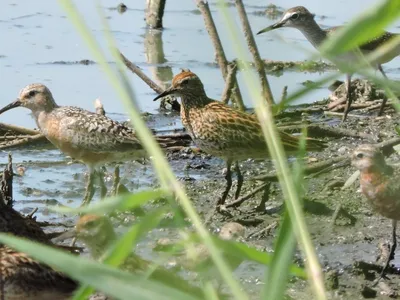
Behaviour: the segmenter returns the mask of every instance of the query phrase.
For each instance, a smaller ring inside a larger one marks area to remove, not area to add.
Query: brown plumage
[[[77,160],[81,161],[91,167],[108,162],[117,162],[130,159],[141,158],[145,156],[145,152],[140,143],[133,130],[105,116],[76,107],[66,106],[58,106],[55,102],[51,92],[47,87],[41,84],[31,84],[22,89],[17,100],[0,110],[0,114],[10,109],[20,106],[25,107],[31,110],[39,128],[49,141],[66,154]],[[160,145],[165,148],[176,145],[176,141],[168,136],[156,137]]]
[[[400,170],[395,170],[390,166],[387,165],[381,152],[372,145],[361,145],[354,150],[352,158],[352,165],[360,170],[360,185],[362,192],[368,200],[373,209],[384,217],[395,220],[400,220]]]
[[[85,204],[92,195],[91,184],[93,184],[93,178],[96,167],[107,162],[117,162],[144,158],[146,154],[139,140],[132,129],[125,126],[103,115],[91,112],[77,107],[65,106],[58,106],[55,101],[49,89],[44,84],[30,84],[21,90],[18,98],[13,102],[0,110],[0,115],[8,110],[21,106],[30,109],[40,130],[47,139],[64,153],[77,160],[82,162],[88,166],[91,178],[88,182],[87,192],[84,199]],[[173,136],[161,136],[156,138],[161,147],[166,148],[175,146],[181,144],[187,144],[187,141],[179,141]]]
[[[6,246],[2,245],[0,248],[0,274],[1,278],[0,291],[0,295],[1,299],[10,300],[20,300],[24,299],[37,300],[62,300],[70,299],[74,291],[78,286],[76,282],[63,274],[54,270],[51,268],[32,259],[24,253],[15,251]]]
[[[32,259],[28,255],[14,250],[5,245],[0,244],[0,298],[7,300],[20,300],[24,299],[41,300],[56,300],[69,299],[74,291],[77,287],[77,283],[73,280],[61,273],[56,271],[51,268]],[[38,224],[33,219],[24,217],[16,211],[10,206],[6,205],[0,194],[0,232],[10,234],[37,242],[54,246]]]
[[[341,26],[334,27],[327,29],[322,29],[314,20],[315,15],[311,13],[303,6],[298,6],[289,9],[284,12],[280,20],[274,24],[267,27],[256,33],[259,34],[283,27],[290,27],[299,29],[307,39],[317,50],[321,44]],[[359,46],[360,52],[366,56],[399,35],[395,33],[385,32],[380,35],[365,43]],[[390,61],[400,54],[400,46],[397,46],[374,60],[375,61],[371,61],[371,65],[380,71],[385,78],[387,77],[382,68],[382,64]],[[350,51],[337,55],[334,60],[334,61],[351,64],[356,64],[363,63],[358,51]],[[346,82],[347,92],[346,96],[347,104],[344,112],[343,121],[345,120],[350,110],[352,99],[350,93],[350,83],[352,74],[348,73]],[[378,115],[381,115],[386,103],[386,98],[382,103]]]
[[[361,145],[356,148],[352,155],[352,165],[356,167],[360,172],[360,187],[363,194],[367,199],[372,208],[381,215],[392,220],[392,244],[390,254],[381,275],[382,277],[389,264],[391,259],[393,259],[395,250],[397,245],[396,233],[397,221],[400,220],[400,171],[394,169],[386,164],[383,154],[377,148],[372,145]]]
[[[261,126],[256,116],[241,111],[214,100],[207,97],[203,84],[196,74],[189,71],[184,71],[174,77],[170,88],[155,98],[155,100],[167,95],[173,94],[181,98],[182,103],[181,108],[181,113],[182,123],[197,146],[204,151],[212,155],[224,158],[227,162],[228,173],[226,178],[228,184],[218,205],[223,204],[230,189],[231,184],[230,171],[232,162],[249,158],[265,158],[269,157],[267,146],[262,131]],[[294,152],[298,150],[299,144],[299,139],[283,132],[279,132],[280,136],[286,152]],[[319,151],[325,148],[325,144],[321,141],[313,139],[307,139],[307,151]],[[242,182],[242,178],[239,171],[238,178],[238,188],[234,197],[238,198]]]

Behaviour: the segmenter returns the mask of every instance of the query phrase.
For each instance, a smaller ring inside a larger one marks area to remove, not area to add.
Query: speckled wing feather
[[[18,252],[6,246],[2,246],[0,249],[1,258],[0,262],[4,288],[5,291],[9,291],[9,297],[13,293],[31,297],[28,299],[40,299],[40,295],[44,295],[42,299],[50,299],[47,297],[54,296],[51,299],[63,299],[62,296],[66,297],[72,294],[72,293],[78,286],[77,282],[73,280],[61,273],[51,268],[32,259],[24,253]],[[19,298],[23,300],[28,298]],[[6,299],[8,299],[6,294]]]
[[[385,31],[385,32],[361,45],[360,44],[360,49],[366,51],[372,51],[376,50],[379,46],[384,44],[384,43],[388,42],[393,38],[397,36],[398,36],[398,34]],[[326,31],[328,33],[328,37],[335,33],[338,29],[343,28],[343,26],[335,26],[337,27],[332,27],[326,30]]]
[[[124,150],[131,151],[135,149],[143,149],[139,141],[134,134],[133,130],[107,117],[75,107],[61,107],[51,112],[57,117],[61,118],[60,130],[64,130],[69,136],[74,145],[79,145],[79,148],[89,150],[95,152],[123,151]]]
[[[261,158],[269,156],[267,148],[258,119],[255,116],[236,110],[216,101],[208,103],[201,111],[202,117],[198,118],[205,121],[197,125],[193,118],[191,124],[196,136],[196,143],[200,143],[199,147],[204,148],[205,151],[218,156],[226,156],[227,151],[231,153],[232,158],[236,159],[241,157],[246,158]],[[279,133],[286,151],[291,152],[298,150],[299,139],[283,132]],[[313,150],[320,150],[323,148],[322,143],[318,142]],[[207,128],[207,124],[211,124],[212,128]],[[203,143],[202,140],[208,140]]]
[[[397,34],[388,32],[384,32],[383,34],[367,42],[360,46],[360,49],[368,51],[372,51],[377,49],[377,48],[385,43],[389,42],[389,41],[399,35]]]

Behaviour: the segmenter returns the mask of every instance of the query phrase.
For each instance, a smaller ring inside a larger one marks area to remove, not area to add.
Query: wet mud
[[[385,254],[390,237],[391,221],[373,213],[360,192],[358,180],[343,189],[345,183],[356,171],[348,163],[341,167],[330,166],[330,170],[307,175],[304,186],[305,196],[303,200],[307,223],[321,262],[331,299],[357,299],[368,298],[385,299],[397,296],[400,279],[396,266],[400,267],[400,255],[396,256],[393,262],[394,267],[389,270],[388,278],[375,287],[371,286],[379,274],[383,263],[379,258]],[[77,216],[55,214],[48,209],[48,205],[63,205],[76,206],[84,192],[84,185],[87,175],[84,167],[54,150],[33,146],[33,149],[53,153],[54,159],[46,160],[24,161],[15,165],[14,171],[16,175],[14,187],[17,191],[15,202],[16,209],[27,214],[37,207],[36,216],[47,232],[62,232],[74,225]],[[237,207],[229,207],[237,184],[235,180],[226,207],[229,215],[214,214],[209,225],[210,231],[217,232],[227,222],[238,222],[246,228],[242,242],[268,252],[273,251],[273,244],[284,208],[284,201],[279,184],[274,177],[274,166],[270,160],[256,161],[250,159],[239,163],[245,180],[241,195],[245,195],[259,188],[258,192]],[[357,110],[351,114],[347,122],[341,125],[338,118],[322,114],[329,101],[316,104],[292,107],[277,118],[279,126],[292,132],[304,122],[299,113],[296,124],[294,112],[319,107],[314,113],[308,115],[310,126],[322,127],[327,125],[338,134],[327,135],[310,129],[308,134],[326,141],[329,146],[322,152],[309,154],[304,159],[306,164],[314,164],[345,157],[358,145],[364,143],[377,143],[399,137],[394,128],[399,124],[392,108],[387,109],[383,117],[376,117],[376,111]],[[222,160],[201,152],[194,146],[166,154],[177,176],[184,185],[199,214],[205,219],[210,216],[224,187],[225,164]],[[149,161],[139,162],[129,162],[121,165],[121,183],[131,192],[159,186]],[[181,238],[181,230],[168,226],[169,222],[163,222],[164,226],[150,232],[148,236],[137,245],[137,253],[148,259],[159,259],[159,253],[156,249],[160,240],[175,241]],[[251,262],[243,262],[234,272],[250,294],[256,300],[263,285],[265,267]],[[139,220],[146,212],[166,203],[161,200],[144,205],[141,212],[117,214],[111,217],[119,233],[124,232],[128,225]],[[175,128],[179,117],[176,113],[164,112],[157,115],[144,115],[151,128]],[[289,282],[288,299],[310,299],[311,295],[307,282],[294,278]],[[112,191],[113,179],[113,166],[106,166],[105,180],[108,190]],[[31,174],[38,170],[47,174],[36,186]],[[261,187],[265,182],[259,179],[267,174],[270,181],[269,191]],[[391,164],[400,163],[399,154],[392,154],[388,159]],[[296,251],[296,264],[304,265],[301,253]],[[19,152],[36,150],[21,150],[17,147],[9,149],[19,156]],[[361,97],[355,104],[377,99]],[[175,265],[172,259],[166,259],[165,266]],[[264,207],[258,206],[263,198],[266,202]],[[92,201],[99,201],[98,191]],[[340,90],[331,96],[340,97]],[[340,203],[341,207],[339,214],[335,213]],[[289,118],[285,114],[290,116],[291,123],[284,122]],[[295,157],[289,157],[291,163]],[[184,272],[183,276],[191,276]],[[167,221],[172,216],[166,216]]]

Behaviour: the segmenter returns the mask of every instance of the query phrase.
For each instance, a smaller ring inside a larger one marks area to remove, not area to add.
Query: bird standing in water
[[[30,84],[21,90],[18,98],[14,101],[0,110],[0,114],[14,108],[22,106],[31,110],[38,126],[41,132],[49,141],[63,152],[73,158],[86,164],[89,170],[89,178],[84,199],[82,204],[88,204],[92,198],[94,193],[93,185],[96,172],[96,167],[108,162],[118,162],[146,158],[146,153],[133,130],[103,115],[91,112],[77,107],[57,105],[49,89],[44,84]],[[165,136],[156,137],[157,142],[164,148],[173,147],[182,143],[173,136]],[[101,177],[100,181],[103,189],[106,188]]]
[[[260,159],[269,157],[269,155],[267,147],[260,124],[256,116],[241,111],[209,98],[205,92],[203,84],[197,75],[189,71],[182,71],[173,78],[171,87],[166,90],[154,99],[155,100],[168,95],[174,95],[181,98],[181,118],[184,126],[194,142],[200,149],[209,154],[225,159],[227,167],[226,180],[226,187],[221,196],[217,204],[217,210],[224,204],[232,185],[232,177],[231,166],[234,161],[238,179],[237,188],[235,194],[235,200],[239,197],[243,181],[243,177],[240,171],[238,161],[250,158]],[[296,152],[299,147],[299,138],[282,132],[278,132],[284,147],[287,152]],[[325,148],[325,143],[321,141],[313,139],[307,139],[306,151],[320,151]]]
[[[256,34],[260,34],[283,27],[291,27],[300,30],[309,42],[310,42],[317,50],[326,39],[337,31],[340,27],[332,27],[328,29],[323,29],[318,25],[314,19],[315,15],[311,13],[304,6],[298,6],[289,9],[283,13],[283,15],[279,21],[261,30]],[[364,63],[365,59],[359,54],[367,55],[371,53],[392,40],[399,35],[395,33],[385,32],[384,33],[369,41],[359,46],[358,49],[343,53],[336,56],[333,62],[340,62],[343,64],[353,64],[356,66]],[[382,64],[389,62],[400,54],[400,45],[398,45],[369,63],[380,71],[385,78],[388,78],[382,68]],[[352,100],[350,84],[352,74],[348,72],[346,80],[346,90],[347,88],[346,98],[347,104],[343,116],[343,121],[346,119],[351,107]],[[387,99],[384,99],[381,105],[378,115],[382,115]]]

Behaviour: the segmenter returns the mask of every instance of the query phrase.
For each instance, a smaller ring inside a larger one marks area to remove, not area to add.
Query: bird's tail
[[[285,151],[290,152],[295,152],[299,150],[299,146],[300,138],[296,136],[291,135],[284,132],[280,132],[280,137],[282,141]],[[312,152],[316,152],[321,151],[327,147],[327,146],[326,142],[316,139],[310,138],[306,138],[306,151]]]
[[[168,148],[166,149],[181,147],[185,147],[189,146],[193,142],[192,141],[189,135],[184,133],[178,133],[180,134],[160,135],[155,137],[157,141],[163,149],[164,148]]]

